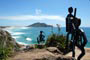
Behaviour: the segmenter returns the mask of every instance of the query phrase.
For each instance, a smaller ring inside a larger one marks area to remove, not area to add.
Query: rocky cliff
[[[0,30],[0,46],[4,48],[4,47],[8,47],[7,48],[11,46],[13,47],[13,50],[16,50],[17,46],[18,48],[19,46],[16,42],[14,38],[12,38],[11,34],[8,32],[1,29]]]
[[[19,45],[15,42],[14,38],[12,38],[12,37],[8,32],[1,29],[0,30],[0,59],[3,60],[1,59],[6,59],[7,57],[11,55],[11,53],[13,53],[18,49]]]

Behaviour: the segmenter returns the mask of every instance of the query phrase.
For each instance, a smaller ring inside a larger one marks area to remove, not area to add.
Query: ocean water
[[[52,34],[52,29],[53,31],[53,33],[58,33],[58,29],[59,28],[55,27],[53,29],[50,27],[11,27],[4,29],[7,30],[10,34],[11,32],[12,37],[15,38],[15,39],[17,43],[26,45],[33,44],[37,44],[37,38],[41,30],[44,31],[45,39],[46,40],[49,35]],[[88,42],[86,46],[87,47],[89,47],[90,49],[90,28],[88,27],[84,27],[86,28],[82,28],[86,34]],[[62,27],[60,33],[61,34],[67,35],[66,34],[66,32],[65,27]]]

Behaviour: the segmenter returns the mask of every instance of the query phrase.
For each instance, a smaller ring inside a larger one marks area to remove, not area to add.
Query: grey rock
[[[62,54],[64,54],[59,50],[57,49],[59,48],[53,47],[48,47],[47,50],[53,53]]]

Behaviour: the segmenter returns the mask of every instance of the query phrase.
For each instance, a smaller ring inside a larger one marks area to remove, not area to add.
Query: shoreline
[[[31,45],[31,44],[27,44],[28,43],[20,42],[21,45]],[[87,45],[85,46],[85,48],[90,48],[90,47],[88,47],[89,43],[87,43]],[[27,29],[25,27],[22,27],[23,29]],[[66,27],[61,27],[61,29]],[[89,27],[84,27],[84,28],[89,28]],[[6,28],[10,28],[10,27],[6,27]],[[31,41],[31,39],[28,40]],[[19,44],[18,42],[15,40]],[[10,26],[13,27],[13,26]],[[12,32],[11,32],[10,35]],[[15,26],[14,27],[15,27]],[[20,26],[19,26],[20,27]],[[82,27],[83,28],[83,27]],[[4,28],[5,29],[5,28]],[[14,33],[14,32],[13,33]],[[64,33],[63,33],[64,34]],[[88,37],[87,38],[88,38]],[[89,40],[89,39],[88,39]]]
[[[31,46],[29,45],[33,46],[31,45],[37,45],[39,43],[35,44],[27,44],[20,42],[22,43],[19,43],[16,41],[17,44],[25,46]],[[87,46],[84,47],[85,49],[90,48],[90,47],[85,47]]]
[[[31,47],[34,47],[36,45],[45,45],[43,44],[21,44],[17,43],[20,47],[21,48],[26,48],[27,46]],[[88,47],[84,47],[86,51],[87,50],[89,49],[90,51],[90,48]],[[78,47],[75,49],[80,49]]]

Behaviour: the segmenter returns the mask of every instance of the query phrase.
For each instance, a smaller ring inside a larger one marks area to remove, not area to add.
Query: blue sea
[[[53,29],[50,27],[11,27],[4,29],[7,30],[10,34],[11,32],[12,37],[15,38],[16,42],[20,44],[26,45],[33,44],[37,44],[37,38],[41,30],[44,31],[45,39],[46,40],[49,35],[52,34],[52,30],[54,34],[55,33],[58,33],[58,29],[59,28],[55,27]],[[88,41],[88,42],[86,46],[86,47],[90,48],[90,27],[84,27],[82,28],[86,34]],[[62,27],[60,33],[61,34],[67,35],[66,34],[66,32],[65,27]]]

